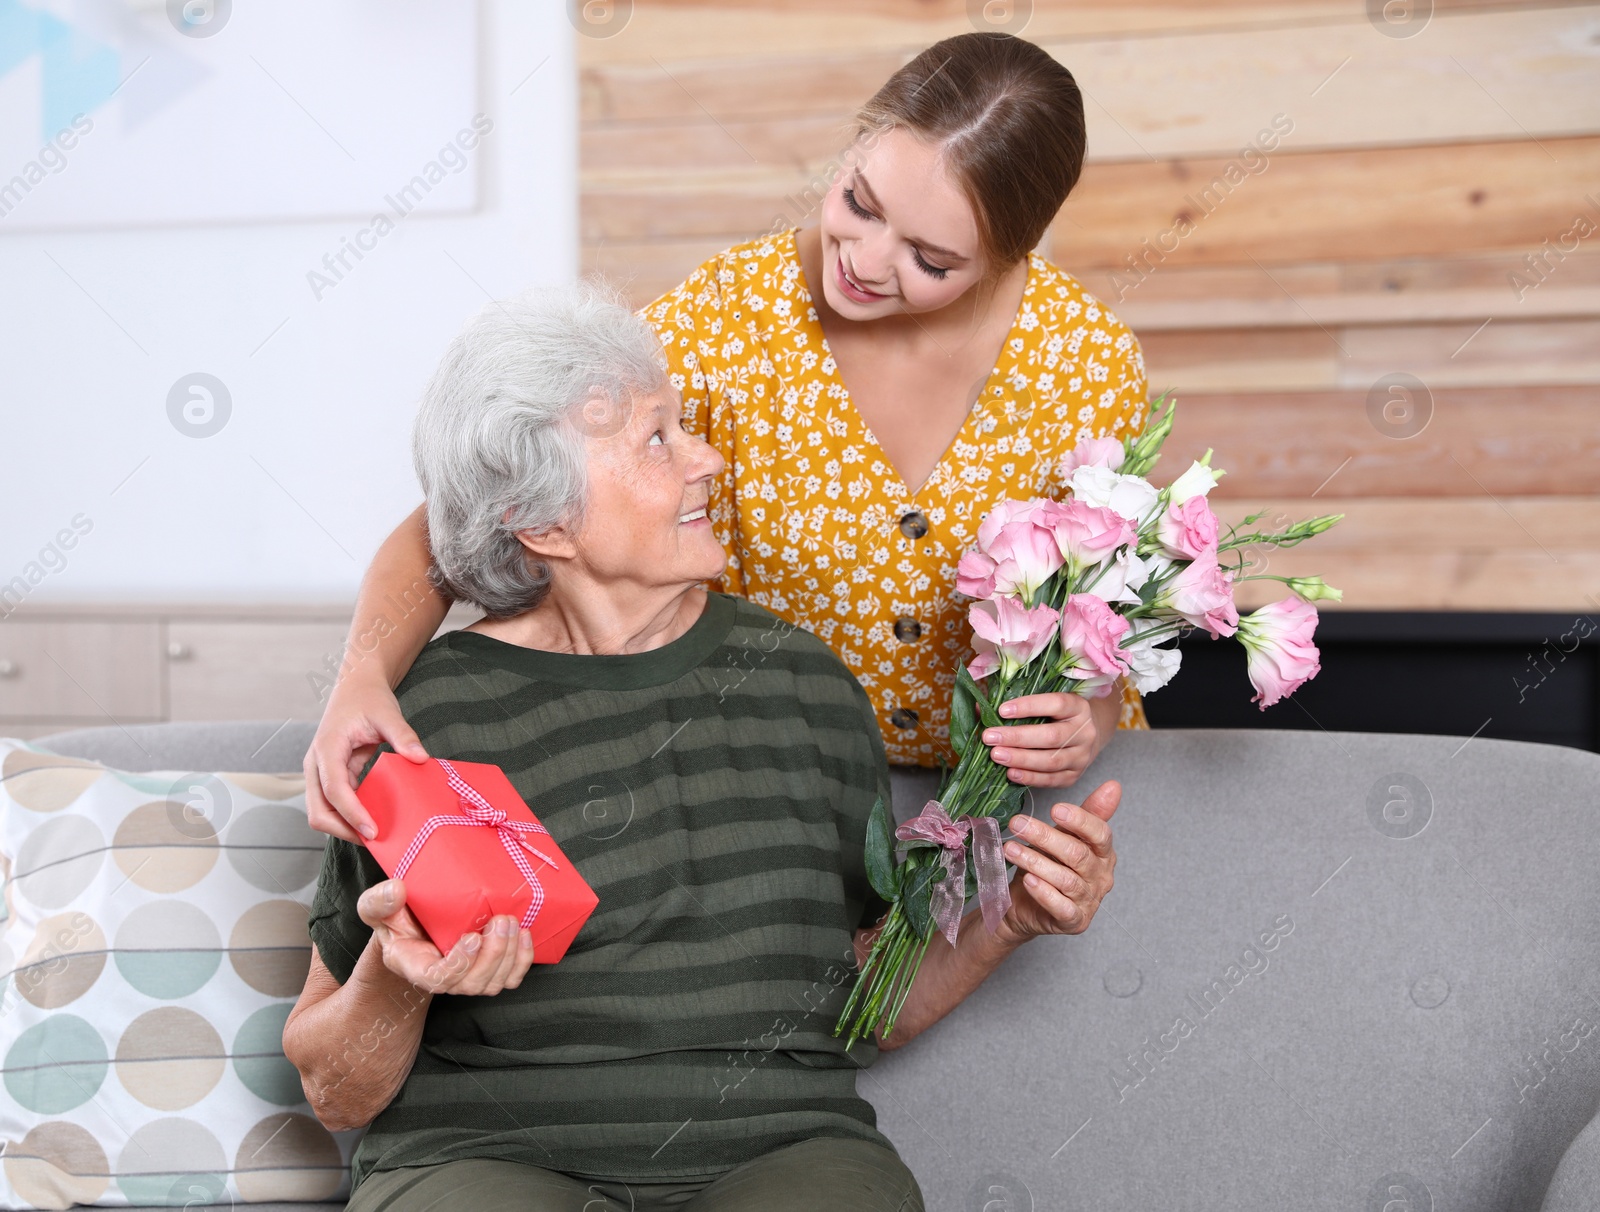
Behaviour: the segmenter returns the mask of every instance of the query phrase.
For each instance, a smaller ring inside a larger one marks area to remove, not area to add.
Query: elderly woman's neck
[[[703,586],[645,588],[636,585],[563,589],[554,584],[548,596],[534,609],[505,620],[482,620],[466,628],[508,643],[539,650],[584,655],[641,653],[668,644],[685,634],[701,616],[709,597]]]

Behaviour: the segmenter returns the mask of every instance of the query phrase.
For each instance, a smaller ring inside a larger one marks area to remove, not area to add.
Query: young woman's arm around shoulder
[[[404,718],[393,691],[443,621],[451,602],[427,576],[431,558],[428,544],[425,506],[419,506],[382,544],[363,578],[340,671],[304,763],[308,820],[313,828],[354,843],[375,833],[372,822],[356,796],[354,780],[379,743],[386,742],[401,755],[420,762],[429,756]]]

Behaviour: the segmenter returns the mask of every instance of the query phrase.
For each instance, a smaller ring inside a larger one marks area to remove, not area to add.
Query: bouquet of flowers
[[[1201,627],[1215,637],[1236,635],[1248,652],[1248,672],[1262,710],[1290,694],[1320,670],[1314,601],[1343,597],[1319,577],[1245,575],[1248,547],[1291,547],[1332,527],[1343,515],[1324,515],[1266,533],[1229,527],[1224,535],[1206,497],[1224,471],[1210,467],[1211,451],[1160,490],[1146,480],[1175,421],[1175,404],[1163,396],[1153,404],[1150,423],[1138,438],[1085,440],[1063,458],[1060,472],[1069,489],[1066,500],[1002,501],[981,520],[976,546],[963,555],[957,570],[957,592],[976,599],[969,612],[976,658],[958,670],[950,708],[950,740],[959,763],[945,768],[938,796],[915,818],[893,829],[881,797],[869,817],[865,854],[868,879],[892,908],[833,1031],[851,1030],[846,1047],[881,1024],[889,1035],[937,927],[954,945],[967,898],[977,894],[986,927],[997,929],[1011,902],[998,822],[1018,812],[1026,787],[1010,780],[980,738],[982,728],[1001,724],[999,705],[1018,696],[1065,691],[1094,699],[1112,693],[1121,677],[1145,694],[1163,687],[1179,670],[1178,636]],[[1241,617],[1232,598],[1234,583],[1258,579],[1283,580],[1294,595]],[[1246,529],[1259,521],[1264,511],[1243,519]]]

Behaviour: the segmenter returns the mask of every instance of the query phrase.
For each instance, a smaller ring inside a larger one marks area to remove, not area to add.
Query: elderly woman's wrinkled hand
[[[1010,885],[1012,903],[997,932],[1005,940],[1016,944],[1041,934],[1078,934],[1086,930],[1112,885],[1116,859],[1109,820],[1120,802],[1121,785],[1111,780],[1097,787],[1081,804],[1055,803],[1051,813],[1056,825],[1020,813],[1009,822],[1016,839],[1005,844],[1005,858],[1019,868]]]
[[[530,934],[510,916],[493,917],[479,933],[464,933],[448,954],[441,954],[406,906],[403,880],[389,879],[369,887],[359,898],[357,908],[360,918],[372,928],[388,970],[433,994],[492,995],[519,985],[533,962],[534,951]]]

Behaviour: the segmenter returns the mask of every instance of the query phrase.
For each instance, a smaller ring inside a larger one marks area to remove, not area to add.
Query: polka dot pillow
[[[307,909],[320,866],[323,838],[305,823],[302,778],[261,774],[127,773],[0,739],[0,1077],[0,1207],[65,1208],[74,1203],[136,1206],[337,1199],[348,1194],[348,1159],[359,1133],[329,1134],[309,1112],[297,1072],[282,1054],[281,1030],[309,969]]]

